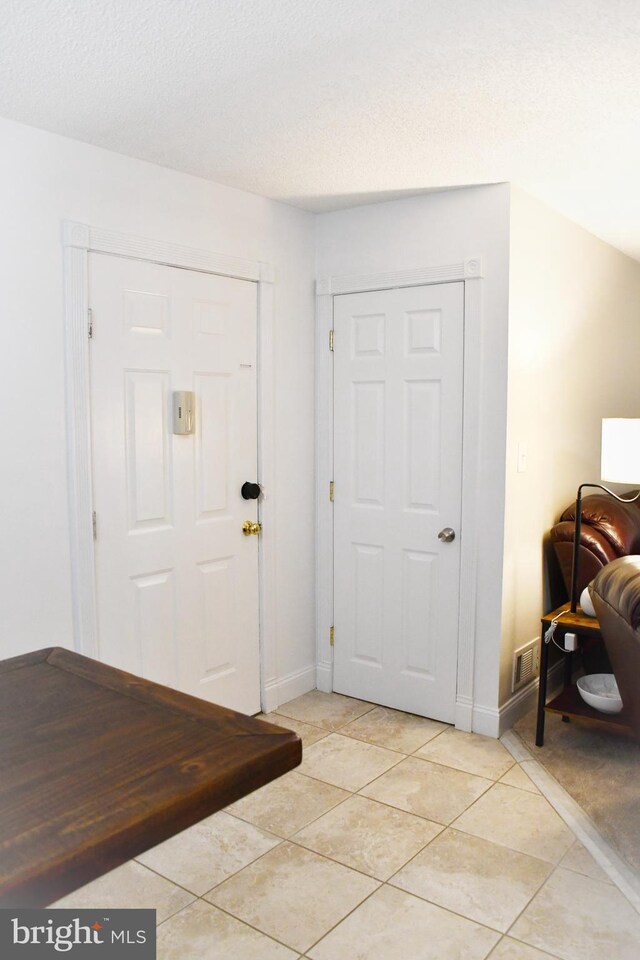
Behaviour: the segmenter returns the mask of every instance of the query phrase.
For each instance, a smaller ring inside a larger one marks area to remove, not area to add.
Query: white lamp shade
[[[640,483],[640,419],[602,419],[601,467],[601,480],[617,483]]]

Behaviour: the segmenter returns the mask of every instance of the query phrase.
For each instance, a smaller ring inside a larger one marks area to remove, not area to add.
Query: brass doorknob
[[[451,527],[446,527],[438,533],[438,539],[442,542],[448,543],[453,541],[455,538],[455,532]]]
[[[248,520],[243,523],[242,529],[244,536],[256,535],[256,537],[260,533],[262,528],[260,522],[253,522]]]

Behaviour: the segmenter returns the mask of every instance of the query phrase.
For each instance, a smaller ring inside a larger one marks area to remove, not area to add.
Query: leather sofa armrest
[[[610,608],[636,632],[640,627],[640,555],[619,558],[615,561],[603,568],[596,578],[590,589],[594,603],[603,613],[605,608]],[[636,642],[640,644],[640,636]]]
[[[624,503],[605,493],[586,496],[582,503],[582,530],[586,527],[596,532],[612,546],[614,557],[640,554],[640,503]],[[571,522],[575,520],[575,503],[571,503],[559,520]],[[625,492],[624,496],[631,497],[638,493],[637,489]],[[598,554],[599,558],[603,559],[602,555]]]
[[[581,529],[579,560],[579,571],[578,592],[581,593],[584,588],[599,572],[604,566],[617,557],[614,549],[605,537],[593,528],[583,525]],[[549,533],[565,585],[567,597],[570,595],[572,571],[574,531],[575,526],[573,521],[564,521],[554,526]]]
[[[594,554],[603,564],[607,564],[619,556],[614,547],[603,534],[583,521],[581,527],[580,544]],[[571,521],[562,521],[554,526],[551,530],[551,538],[554,543],[569,543],[573,544],[575,527],[575,522]]]
[[[625,714],[637,738],[640,739],[640,689],[638,683],[640,672],[640,555],[619,558],[601,570],[590,589],[601,632],[619,689]]]

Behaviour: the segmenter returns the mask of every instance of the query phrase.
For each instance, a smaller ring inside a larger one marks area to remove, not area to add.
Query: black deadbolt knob
[[[261,486],[257,483],[253,483],[246,481],[241,488],[241,494],[244,499],[247,500],[257,499],[261,492]]]

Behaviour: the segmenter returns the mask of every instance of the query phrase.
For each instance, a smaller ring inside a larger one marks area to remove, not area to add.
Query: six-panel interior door
[[[448,722],[454,722],[456,683],[460,545],[463,357],[463,282],[336,296],[334,300],[334,552],[334,691]],[[438,537],[448,527],[456,537],[446,542]]]
[[[258,580],[258,537],[242,535],[243,521],[257,521],[257,501],[241,498],[241,484],[257,479],[257,292],[255,283],[91,253],[89,270],[93,331],[90,353],[93,492],[97,521],[95,552],[99,657],[106,662],[202,698],[251,714],[260,710]],[[180,389],[196,393],[195,434],[173,434],[172,393]]]

